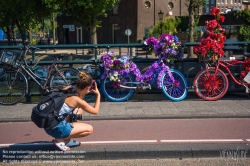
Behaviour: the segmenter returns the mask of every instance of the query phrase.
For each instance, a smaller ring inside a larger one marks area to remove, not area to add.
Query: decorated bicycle
[[[224,71],[226,71],[235,83],[246,88],[246,92],[250,94],[250,53],[244,53],[244,60],[238,60],[234,57],[228,58],[224,58],[224,52],[223,50],[224,46],[224,42],[226,38],[224,34],[226,30],[221,27],[220,23],[224,21],[225,17],[220,15],[220,9],[216,8],[211,9],[211,14],[215,16],[215,19],[206,22],[206,30],[207,36],[201,40],[201,43],[194,48],[194,52],[202,59],[206,59],[204,60],[206,67],[198,72],[194,79],[193,85],[196,93],[199,97],[205,100],[211,101],[219,99],[225,95],[228,89],[229,84],[227,76]],[[242,66],[243,70],[242,70],[239,78],[235,77],[232,73],[230,69],[231,66],[238,66]],[[225,70],[221,70],[222,67]]]
[[[185,78],[182,73],[175,69],[170,68],[163,62],[166,60],[171,63],[182,58],[181,54],[178,50],[180,43],[177,37],[167,34],[162,34],[159,40],[153,37],[148,38],[145,40],[145,44],[148,45],[150,50],[154,52],[156,57],[159,59],[156,61],[142,74],[140,70],[137,66],[132,60],[129,55],[118,56],[113,53],[109,52],[101,56],[102,64],[101,64],[104,68],[104,72],[101,77],[101,88],[106,98],[108,98],[110,101],[119,102],[127,100],[133,95],[134,91],[144,91],[147,89],[151,89],[151,85],[157,80],[157,87],[162,90],[165,95],[170,99],[174,101],[181,101],[186,97],[187,93],[187,82]]]

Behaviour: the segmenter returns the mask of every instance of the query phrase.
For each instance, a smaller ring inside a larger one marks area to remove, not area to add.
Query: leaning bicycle
[[[77,81],[77,78],[79,71],[73,68],[69,67],[61,67],[56,64],[56,61],[53,60],[51,65],[49,65],[45,73],[46,75],[45,77],[38,74],[38,71],[42,68],[36,63],[35,65],[31,66],[28,65],[26,59],[26,55],[29,50],[39,50],[35,47],[29,47],[25,46],[21,51],[17,51],[3,50],[0,59],[1,66],[0,67],[0,104],[5,105],[12,105],[18,103],[28,92],[29,87],[31,82],[37,86],[39,91],[42,95],[46,95],[51,92],[58,90]]]
[[[238,85],[243,86],[246,88],[246,93],[250,93],[250,53],[244,53],[244,59],[242,60],[236,60],[235,57],[231,57],[231,59],[220,59],[214,63],[214,66],[212,66],[208,63],[206,63],[206,68],[198,72],[194,79],[193,83],[194,89],[197,95],[201,98],[208,101],[212,101],[217,100],[223,97],[226,93],[228,89],[229,84],[227,76],[224,71],[226,71],[233,81],[235,83]],[[230,67],[233,66],[242,66],[242,70],[239,77],[237,77],[231,72]],[[220,69],[225,69],[223,70]]]
[[[122,56],[117,56],[110,52],[102,55],[101,60],[104,62],[101,64],[104,68],[104,72],[101,77],[101,89],[106,98],[112,101],[117,102],[121,102],[129,99],[133,95],[134,91],[138,91],[142,92],[147,89],[151,89],[151,85],[157,80],[157,85],[168,98],[174,101],[179,101],[183,100],[186,96],[188,91],[187,89],[188,85],[186,80],[182,73],[175,69],[169,68],[164,62],[167,58],[171,63],[175,60],[181,58],[181,54],[178,50],[178,46],[180,46],[180,44],[177,37],[166,34],[162,34],[160,41],[153,37],[149,38],[145,41],[145,44],[149,45],[151,49],[155,48],[154,52],[158,59],[147,70],[147,71],[142,74],[140,70],[134,62],[130,58],[128,55]]]

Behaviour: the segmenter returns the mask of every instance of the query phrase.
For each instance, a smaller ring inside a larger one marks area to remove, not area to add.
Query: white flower
[[[118,72],[116,71],[115,70],[113,75],[115,76],[118,76]]]

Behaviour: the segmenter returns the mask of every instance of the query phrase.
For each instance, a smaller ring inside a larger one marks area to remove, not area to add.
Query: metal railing
[[[98,66],[101,62],[101,60],[97,58],[99,54],[103,54],[100,52],[106,52],[116,50],[118,55],[124,55],[129,53],[134,55],[133,61],[138,64],[151,63],[156,60],[150,57],[150,53],[146,51],[148,47],[142,43],[136,43],[132,44],[78,44],[56,45],[35,45],[42,50],[55,50],[57,51],[51,54],[58,54],[57,50],[63,50],[72,49],[76,51],[76,54],[80,50],[91,50],[92,52],[91,56],[94,56],[93,60],[66,60],[60,61],[60,64],[89,64],[94,65],[95,69],[95,76],[97,77]],[[204,65],[201,63],[199,58],[183,58],[183,60],[175,63],[173,67],[181,71],[188,81],[190,88],[192,88],[193,78],[202,67]],[[227,46],[240,46],[242,53],[246,51],[248,46],[250,42],[225,42],[224,45]],[[199,42],[195,42],[191,43],[190,42],[186,42],[181,44],[181,51],[182,55],[187,54],[186,51],[187,47],[194,46],[199,44]],[[28,65],[36,64],[36,54],[35,50],[32,50],[31,55],[31,60]],[[5,49],[20,49],[22,46],[0,46],[0,50]],[[31,101],[30,97],[33,95],[38,95],[40,92],[29,92],[26,96],[26,101]],[[51,61],[39,61],[37,65],[48,65],[52,63]],[[229,87],[229,91],[236,91],[234,86]],[[154,89],[148,93],[156,93],[160,90]],[[80,57],[84,57],[86,55],[77,55]],[[234,83],[229,80],[230,84]],[[196,70],[192,68],[196,68],[197,72]],[[94,79],[99,79],[98,77]],[[45,54],[49,55],[48,53]]]

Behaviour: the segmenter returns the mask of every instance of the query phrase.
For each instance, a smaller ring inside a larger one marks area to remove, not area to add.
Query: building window
[[[115,4],[113,8],[113,14],[116,15],[118,14],[118,4]]]
[[[220,4],[221,2],[221,0],[218,0],[217,3]]]
[[[211,5],[214,5],[215,4],[215,0],[211,0]]]
[[[145,5],[145,9],[146,7],[147,9],[151,7],[151,3],[148,1],[146,1],[144,5]]]
[[[112,41],[113,43],[117,43],[118,34],[120,33],[116,32],[121,28],[117,26],[119,25],[117,24],[112,24]]]
[[[170,10],[173,9],[174,5],[172,2],[169,2],[168,5],[168,7]]]
[[[77,31],[77,41],[78,45],[80,43],[82,43],[82,27],[76,27]]]
[[[207,5],[206,10],[206,14],[209,14],[210,13],[209,8]]]

